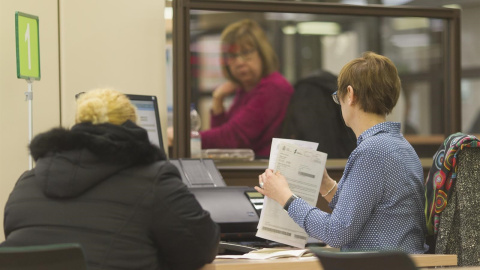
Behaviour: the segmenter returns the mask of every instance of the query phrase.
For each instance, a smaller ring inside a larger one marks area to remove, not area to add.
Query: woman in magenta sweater
[[[283,120],[291,97],[293,93],[293,87],[278,71],[278,59],[264,32],[257,23],[249,19],[245,19],[228,26],[222,33],[223,71],[228,81],[214,90],[211,112],[211,129],[200,132],[203,149],[214,148],[252,148],[257,158],[269,156],[272,138],[278,135]],[[224,99],[231,94],[236,94],[232,106],[226,111],[224,104]]]

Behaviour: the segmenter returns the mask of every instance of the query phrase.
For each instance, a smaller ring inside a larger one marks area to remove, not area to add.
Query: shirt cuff
[[[334,209],[337,203],[338,199],[339,191],[338,193],[338,189],[337,187],[337,191],[328,205],[332,210]]]
[[[290,205],[288,211],[289,216],[301,227],[305,230],[304,224],[307,217],[307,216],[311,210],[317,208],[310,205],[307,202],[301,198],[298,198],[293,201]]]

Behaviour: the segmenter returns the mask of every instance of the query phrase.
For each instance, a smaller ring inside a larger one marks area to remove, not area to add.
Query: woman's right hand
[[[257,191],[263,195],[268,197],[276,201],[283,207],[288,200],[293,194],[289,187],[288,183],[285,177],[279,172],[274,173],[271,169],[267,169],[263,174],[259,175],[259,186],[254,187]]]
[[[220,114],[225,111],[224,110],[223,102],[224,98],[234,93],[237,87],[237,85],[230,81],[227,81],[216,88],[213,92],[212,97],[213,97],[212,104],[212,111],[214,115],[216,115]]]
[[[227,81],[216,88],[213,93],[213,98],[220,98],[222,99],[234,93],[237,86],[236,84],[230,81]]]

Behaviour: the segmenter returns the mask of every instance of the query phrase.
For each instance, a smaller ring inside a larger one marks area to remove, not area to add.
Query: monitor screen
[[[163,146],[163,142],[161,130],[160,119],[156,96],[142,95],[135,95],[127,94],[127,96],[130,100],[137,108],[138,120],[137,124],[147,130],[149,139],[151,143],[158,146],[165,151]]]

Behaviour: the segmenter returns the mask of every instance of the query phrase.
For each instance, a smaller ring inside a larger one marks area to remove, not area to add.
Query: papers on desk
[[[263,248],[263,249],[252,251],[248,253],[241,255],[217,255],[216,258],[219,259],[251,259],[256,260],[273,259],[277,258],[298,257],[310,257],[315,255],[306,249],[290,249],[268,248]]]
[[[292,192],[306,201],[312,206],[316,206],[317,200],[327,158],[327,154],[317,151],[318,143],[294,140],[281,139],[273,138],[269,163],[269,168],[282,173],[286,178]],[[258,229],[256,236],[270,240],[300,248],[304,248],[308,239],[307,233],[290,218],[281,205],[266,196],[257,229]]]

